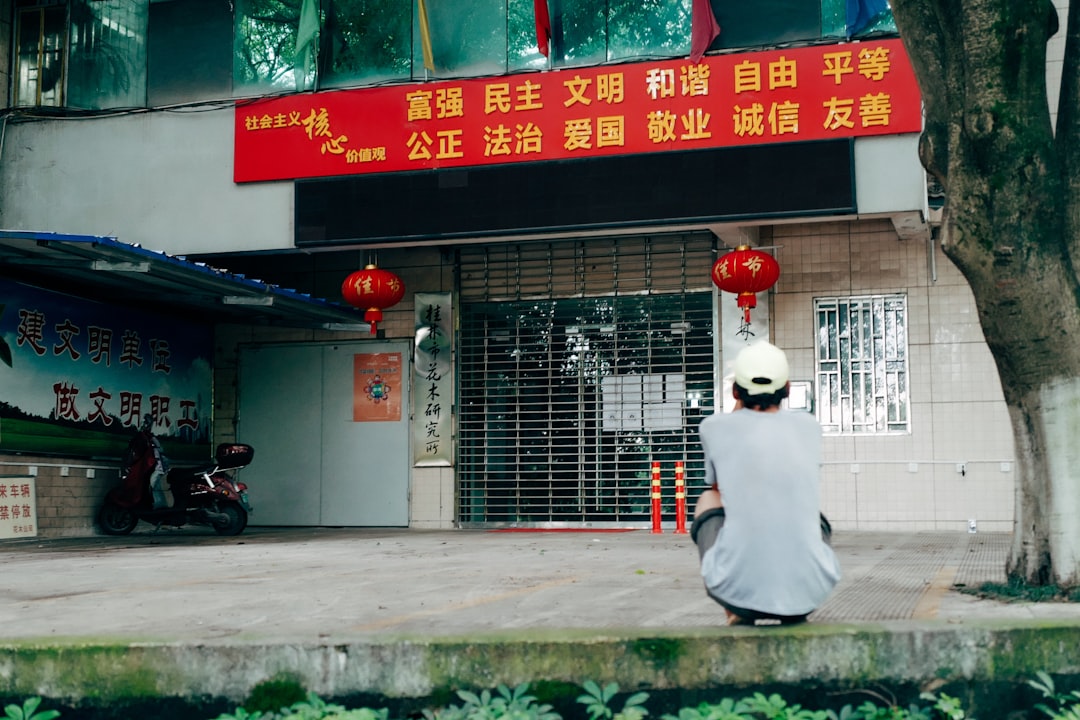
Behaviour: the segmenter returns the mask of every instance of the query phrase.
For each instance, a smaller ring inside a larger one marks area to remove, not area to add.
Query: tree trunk
[[[1069,208],[1076,205],[1072,184],[1062,181],[1073,165],[1064,148],[1075,147],[1074,132],[1055,139],[1051,126],[1045,79],[1047,39],[1058,29],[1055,11],[1049,1],[1017,2],[1006,0],[893,0],[894,14],[918,77],[926,108],[926,127],[920,143],[920,159],[946,190],[941,232],[943,250],[965,276],[973,292],[984,335],[995,360],[1011,417],[1017,461],[1014,539],[1007,568],[1008,575],[1038,584],[1080,585],[1080,388],[1080,293],[1071,257],[1079,224]]]

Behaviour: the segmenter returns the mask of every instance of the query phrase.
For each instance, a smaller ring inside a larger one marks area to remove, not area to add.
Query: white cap
[[[759,341],[742,349],[736,358],[734,365],[734,383],[745,390],[749,395],[772,394],[784,387],[789,379],[789,366],[785,353],[779,348],[766,341]]]

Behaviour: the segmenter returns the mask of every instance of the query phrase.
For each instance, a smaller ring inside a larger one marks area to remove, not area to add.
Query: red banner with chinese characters
[[[572,69],[525,74],[295,95],[236,103],[234,181],[245,182],[530,162],[918,132],[922,129],[921,98],[910,62],[899,39],[883,40],[705,57],[698,65],[685,59]]]

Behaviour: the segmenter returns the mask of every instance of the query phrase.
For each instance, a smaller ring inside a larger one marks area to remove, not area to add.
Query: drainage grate
[[[973,587],[989,582],[1003,583],[1006,579],[1005,568],[1011,541],[1011,534],[1005,533],[967,535],[968,541],[964,546],[965,552],[960,562],[955,581],[957,585]]]
[[[941,577],[954,576],[950,583],[971,585],[1004,578],[1004,569],[1010,538],[1010,534],[919,534],[899,547],[890,548],[887,541],[875,543],[872,535],[859,534],[846,537],[840,532],[834,542],[847,559],[841,584],[823,606],[813,614],[813,619],[820,621],[903,620],[913,618],[920,603],[932,588],[940,592]],[[859,544],[851,547],[841,546],[845,541]]]

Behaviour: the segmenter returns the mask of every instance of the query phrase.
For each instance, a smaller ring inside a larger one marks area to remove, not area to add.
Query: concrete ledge
[[[0,644],[0,699],[38,695],[67,706],[124,704],[136,700],[201,698],[234,704],[240,704],[257,684],[287,672],[325,699],[363,696],[393,699],[444,697],[453,689],[541,683],[579,685],[586,679],[617,683],[625,690],[659,691],[809,685],[842,689],[875,686],[937,686],[947,683],[1024,683],[1042,669],[1059,676],[1080,676],[1080,621],[1059,621],[893,624],[847,626],[814,624],[780,628],[724,628],[684,631],[533,632],[527,635],[429,638],[385,638],[361,642],[290,643],[218,641],[191,644],[96,640],[25,640]]]

